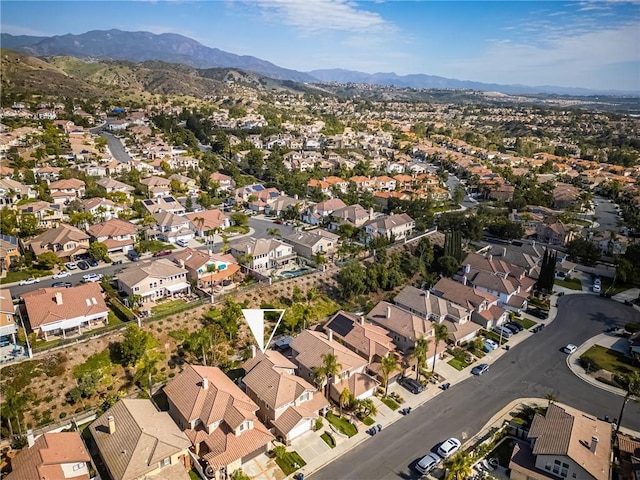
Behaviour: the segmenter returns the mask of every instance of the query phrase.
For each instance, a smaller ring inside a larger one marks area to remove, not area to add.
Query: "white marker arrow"
[[[285,310],[283,309],[242,309],[243,315],[262,353],[264,354],[270,343],[283,317]],[[264,343],[264,336],[265,324],[264,316],[265,312],[280,312],[280,315],[266,345]]]

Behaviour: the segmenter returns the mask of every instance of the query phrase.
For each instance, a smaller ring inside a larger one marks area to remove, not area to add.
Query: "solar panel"
[[[165,197],[164,200],[166,203],[171,203],[175,202],[175,199],[171,197]]]
[[[143,202],[145,205],[150,206],[154,204],[154,201],[149,199],[148,200],[144,200],[144,202]]]
[[[254,185],[253,188],[254,191],[263,191],[265,189],[264,186],[257,184],[258,185]]]
[[[338,314],[330,323],[330,329],[334,331],[337,334],[343,337],[347,336],[350,331],[354,328],[353,320],[347,317],[342,314]]]

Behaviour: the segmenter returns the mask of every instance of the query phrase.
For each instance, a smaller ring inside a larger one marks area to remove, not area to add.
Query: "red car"
[[[153,257],[160,257],[169,255],[173,254],[171,250],[163,250],[153,254]]]

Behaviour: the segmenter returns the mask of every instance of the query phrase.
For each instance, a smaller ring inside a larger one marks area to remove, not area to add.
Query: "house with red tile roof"
[[[133,248],[136,241],[137,233],[137,229],[135,225],[128,221],[117,218],[113,218],[104,222],[93,225],[89,227],[88,232],[96,241],[104,243],[107,247],[109,253],[121,251],[126,252]]]
[[[256,416],[259,406],[217,367],[186,365],[183,371],[168,383],[164,390],[169,404],[169,413],[191,442],[193,451],[198,458],[207,463],[209,471],[216,480],[222,480],[235,471],[241,468],[243,464],[258,455],[266,452],[275,438]]]
[[[51,432],[43,434],[34,440],[32,435],[27,438],[28,446],[19,452],[10,461],[11,472],[6,476],[4,480],[90,480],[90,456],[79,433],[75,432]]]

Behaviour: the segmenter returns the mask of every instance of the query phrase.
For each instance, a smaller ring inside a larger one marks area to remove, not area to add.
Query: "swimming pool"
[[[289,271],[282,272],[280,275],[284,278],[293,278],[301,275],[311,270],[309,267],[302,267],[297,269]]]

